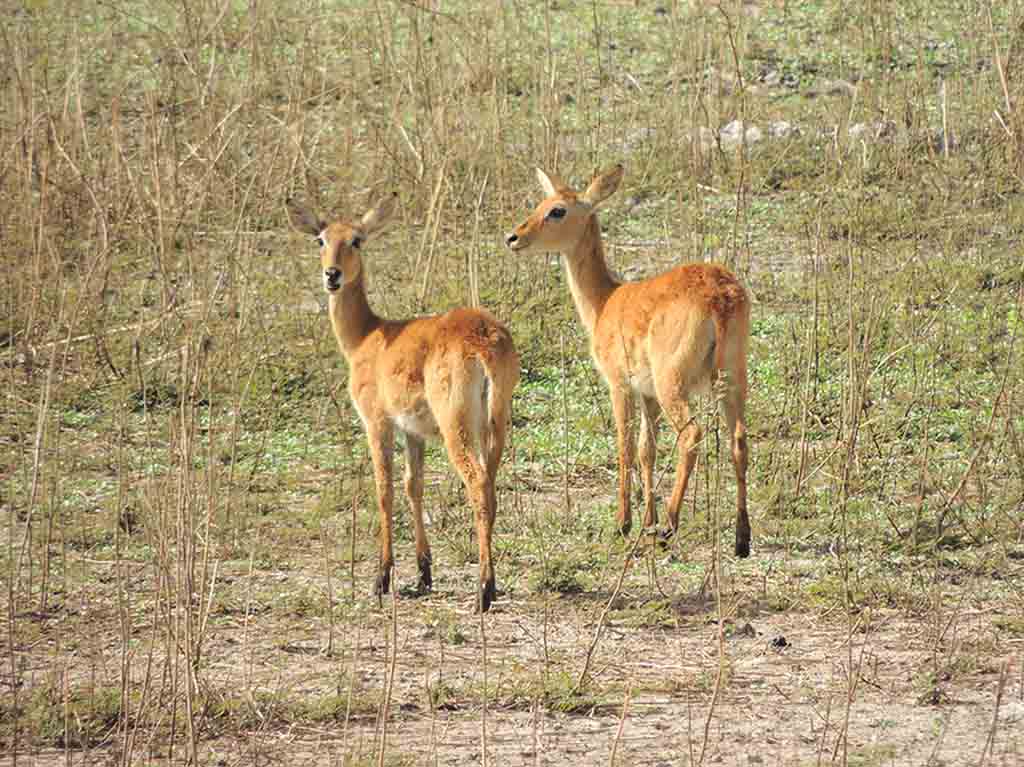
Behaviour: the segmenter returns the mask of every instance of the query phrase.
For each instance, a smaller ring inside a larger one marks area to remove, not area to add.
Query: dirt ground
[[[589,698],[577,696],[570,713],[539,699],[545,670],[569,692],[581,672],[609,592],[557,595],[545,600],[512,584],[485,618],[486,668],[479,620],[468,598],[476,567],[441,568],[434,595],[417,599],[405,594],[355,622],[335,625],[333,654],[324,653],[329,629],[324,617],[279,616],[254,600],[247,614],[225,610],[212,617],[200,681],[205,688],[248,695],[254,706],[244,728],[211,729],[199,742],[202,761],[212,764],[378,764],[382,701],[387,697],[392,631],[399,637],[386,720],[385,764],[628,765],[806,765],[821,764],[898,765],[1021,764],[1024,757],[1024,684],[1021,637],[1007,639],[992,628],[1001,606],[964,598],[938,622],[909,616],[906,610],[866,611],[850,621],[837,611],[818,613],[772,611],[755,595],[772,587],[755,565],[729,587],[739,613],[724,623],[721,679],[715,602],[690,595],[671,599],[654,625],[638,625],[630,610],[651,601],[650,591],[632,574],[613,604],[590,664],[586,689],[600,691]],[[115,614],[92,594],[80,593],[77,605],[36,618],[41,634],[23,657],[32,666],[25,678],[40,680],[68,638],[78,636],[78,650],[64,654],[74,677],[116,678],[120,649]],[[319,700],[343,689],[353,667],[357,679],[350,712],[327,722],[283,724],[272,712],[274,700]],[[120,764],[122,742],[114,735],[106,745],[87,751],[24,751],[16,758],[19,765]],[[250,574],[246,588],[264,594],[311,585],[306,575],[267,572]],[[167,763],[169,752],[139,733],[131,763]],[[141,651],[134,658],[133,680],[141,681],[147,658]],[[140,622],[133,633],[143,648],[153,628]],[[187,748],[180,739],[172,762],[183,762]],[[447,629],[438,629],[437,611],[444,611]],[[230,594],[233,578],[226,576],[222,587]],[[488,707],[482,706],[485,671]],[[9,754],[0,763],[16,764]]]
[[[714,764],[812,764],[841,762],[843,749],[854,764],[961,764],[981,759],[987,745],[994,764],[1019,764],[1024,756],[1024,702],[1019,663],[1021,643],[1005,648],[1009,662],[1000,708],[996,707],[1001,669],[987,667],[959,680],[955,687],[922,693],[914,679],[933,652],[919,626],[893,615],[876,615],[871,631],[849,638],[846,628],[830,624],[827,617],[803,614],[762,616],[742,623],[744,630],[726,641],[730,671],[711,712],[714,680],[707,671],[716,668],[716,627],[697,615],[681,630],[611,627],[601,641],[593,663],[595,679],[604,685],[614,681],[632,692],[623,714],[621,703],[571,715],[507,709],[498,702],[484,714],[481,706],[452,711],[425,711],[425,674],[442,662],[436,649],[422,643],[412,625],[402,632],[389,727],[389,753],[412,757],[412,764],[482,763],[482,733],[485,726],[489,761],[495,764],[610,764],[613,750],[618,764],[681,765],[698,762],[705,747],[704,761]],[[487,622],[488,676],[501,689],[502,675],[543,663],[543,649],[536,643],[542,629],[527,607],[507,600]],[[578,615],[567,616],[560,605],[555,625],[548,628],[549,653],[564,648],[570,665],[579,670],[594,624]],[[346,740],[329,731],[305,734],[285,748],[285,753],[315,755],[318,750],[346,750],[358,743],[373,751],[375,722],[357,722]],[[478,634],[443,660],[448,674],[481,678],[481,645]],[[959,629],[962,641],[986,632],[985,612],[967,618]],[[371,649],[374,682],[384,683],[385,648]],[[852,676],[856,686],[847,712],[847,680]],[[273,653],[264,660],[272,668]]]

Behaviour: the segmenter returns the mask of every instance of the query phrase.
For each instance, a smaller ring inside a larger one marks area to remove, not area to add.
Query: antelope
[[[621,282],[608,271],[596,208],[617,190],[625,170],[619,164],[597,175],[581,195],[557,177],[536,169],[545,197],[527,219],[504,237],[509,250],[558,252],[562,255],[576,311],[590,338],[590,352],[609,389],[617,431],[618,463],[618,527],[625,536],[631,529],[630,484],[634,454],[633,427],[635,404],[639,400],[641,422],[638,449],[645,503],[644,527],[657,526],[654,491],[658,419],[663,412],[679,432],[676,478],[667,510],[668,537],[677,532],[679,511],[696,458],[701,429],[690,417],[689,398],[718,381],[721,387],[720,403],[730,435],[732,458],[737,480],[736,556],[749,556],[750,526],[747,512],[746,481],[748,451],[744,412],[747,389],[747,353],[751,307],[746,292],[733,273],[719,264],[686,263],[658,276],[634,282]]]
[[[496,512],[495,481],[506,439],[512,395],[519,379],[519,358],[509,331],[487,311],[461,307],[440,315],[401,320],[381,319],[368,304],[362,254],[363,243],[385,223],[395,207],[397,194],[381,201],[354,224],[343,220],[326,221],[293,199],[286,202],[290,220],[296,230],[314,236],[319,244],[323,286],[328,295],[329,314],[333,332],[350,371],[349,394],[365,428],[374,470],[380,525],[380,559],[374,590],[379,599],[389,591],[393,563],[393,511],[392,460],[396,430],[404,435],[406,465],[404,486],[413,515],[419,594],[432,590],[432,556],[423,519],[423,479],[425,439],[441,437],[474,509],[479,549],[478,610],[487,612],[496,594],[492,555],[492,535]]]

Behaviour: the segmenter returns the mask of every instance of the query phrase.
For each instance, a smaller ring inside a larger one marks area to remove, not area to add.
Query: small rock
[[[917,704],[924,706],[938,706],[951,702],[950,696],[943,687],[939,685],[935,685],[917,697]]]
[[[856,139],[864,137],[867,133],[869,128],[866,123],[859,122],[849,126],[848,130],[848,134],[851,139]]]
[[[743,140],[749,145],[757,143],[763,139],[763,132],[759,127],[752,125],[745,125],[742,121],[737,119],[732,121],[721,129],[719,135],[723,147],[734,147],[739,145]]]
[[[775,649],[780,650],[789,646],[789,642],[784,635],[779,635],[771,640],[771,646]]]
[[[856,86],[849,82],[844,80],[827,80],[808,89],[804,94],[811,98],[825,95],[832,96],[836,96],[843,95],[851,97],[856,93]]]
[[[719,135],[722,145],[729,147],[737,145],[743,138],[745,127],[741,120],[736,119],[729,123],[720,130]]]
[[[1009,724],[1015,724],[1024,720],[1024,702],[1018,701],[1013,701],[1004,706],[1000,715],[1004,723]]]

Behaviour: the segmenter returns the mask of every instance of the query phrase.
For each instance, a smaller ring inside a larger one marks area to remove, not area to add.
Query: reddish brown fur
[[[608,272],[595,207],[617,189],[624,170],[619,165],[597,176],[581,195],[557,179],[537,170],[547,196],[527,219],[505,238],[508,245],[514,251],[529,249],[560,252],[564,257],[571,291],[580,317],[590,336],[592,356],[609,386],[618,433],[619,471],[619,526],[625,534],[631,528],[630,473],[633,460],[632,421],[637,398],[641,404],[640,464],[644,484],[645,526],[656,525],[653,478],[657,422],[662,412],[680,433],[676,480],[667,512],[670,533],[678,528],[678,514],[696,457],[695,449],[702,432],[691,419],[687,398],[715,380],[723,380],[721,404],[730,435],[737,485],[736,554],[749,555],[750,531],[746,500],[747,442],[744,415],[747,386],[747,353],[751,307],[745,290],[728,268],[714,264],[685,264],[659,276],[637,282],[620,283]],[[565,211],[559,218],[551,211]]]
[[[413,514],[420,590],[430,590],[432,583],[430,549],[425,530],[422,507],[424,439],[440,435],[475,510],[480,562],[479,608],[487,611],[496,592],[491,552],[496,506],[495,480],[505,441],[512,395],[519,378],[519,358],[508,330],[486,311],[462,307],[441,315],[397,321],[378,318],[367,302],[363,266],[359,251],[361,244],[390,214],[394,200],[386,200],[366,214],[358,225],[338,221],[327,225],[304,207],[289,202],[289,212],[295,228],[322,238],[321,259],[333,330],[350,369],[349,394],[364,423],[374,467],[381,527],[381,554],[376,593],[388,592],[393,560],[392,521],[392,456],[396,429],[405,435],[407,462],[405,488]]]

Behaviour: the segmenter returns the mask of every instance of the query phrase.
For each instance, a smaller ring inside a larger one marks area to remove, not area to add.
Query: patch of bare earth
[[[940,626],[904,610],[871,610],[849,619],[839,610],[779,612],[764,606],[780,570],[758,556],[729,585],[727,616],[720,642],[715,603],[669,577],[658,580],[670,596],[652,593],[639,560],[606,615],[583,688],[575,689],[611,589],[562,596],[534,594],[505,567],[498,574],[506,590],[483,621],[471,610],[475,565],[436,564],[436,590],[430,597],[385,599],[382,609],[360,607],[357,618],[335,619],[332,654],[324,653],[330,631],[326,617],[282,610],[272,595],[327,587],[315,565],[286,573],[257,570],[224,574],[202,652],[200,688],[237,701],[244,725],[212,717],[202,725],[199,757],[208,764],[377,764],[384,736],[384,764],[470,764],[488,764],[537,765],[832,764],[1020,764],[1024,754],[1024,689],[1020,659],[1024,638],[1000,634],[993,621],[1006,610],[975,587]],[[18,652],[24,678],[39,682],[56,663],[65,665],[75,684],[117,684],[121,645],[116,612],[95,584],[53,613],[34,617],[39,634]],[[87,752],[29,748],[19,755],[17,764],[106,764],[119,760],[124,741],[113,731],[105,742]],[[160,669],[163,646],[141,614],[133,625],[132,686],[140,686],[149,658]],[[137,734],[133,763],[167,763],[169,754],[165,738]],[[285,707],[333,699],[341,701],[330,717],[292,716]],[[399,587],[412,584],[409,545],[400,552]],[[357,577],[363,595],[371,582],[371,564],[361,563]],[[142,602],[147,586],[143,572],[130,584]],[[173,761],[184,761],[187,750],[179,733]],[[694,561],[709,561],[709,551],[694,551]]]

